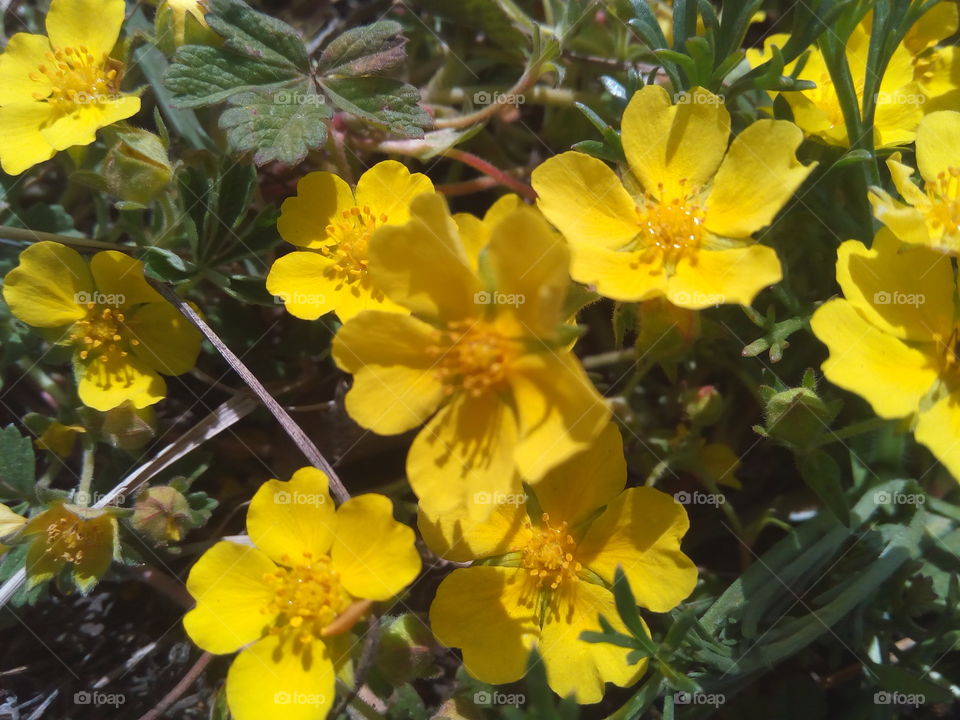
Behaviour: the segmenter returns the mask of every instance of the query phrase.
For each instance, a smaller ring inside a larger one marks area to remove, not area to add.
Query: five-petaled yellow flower
[[[391,599],[415,578],[422,564],[414,545],[414,531],[393,519],[391,500],[379,494],[359,495],[334,510],[326,475],[313,468],[302,468],[287,482],[271,480],[261,486],[250,503],[246,527],[253,545],[222,541],[206,552],[191,570],[186,586],[198,604],[183,618],[186,631],[198,646],[217,655],[242,651],[233,662],[227,675],[226,694],[232,716],[238,720],[316,720],[325,717],[334,700],[336,667],[348,658],[351,645],[347,632],[362,618],[373,602]]]
[[[266,281],[268,291],[281,299],[290,313],[297,317],[312,320],[332,310],[344,322],[364,309],[402,311],[370,281],[368,245],[372,234],[380,226],[405,224],[410,218],[409,202],[417,195],[434,192],[432,182],[423,174],[410,172],[399,162],[390,160],[379,163],[361,175],[354,192],[339,176],[326,172],[312,172],[299,181],[297,196],[284,200],[277,228],[284,239],[302,249],[279,258],[272,267]]]
[[[874,147],[901,145],[913,141],[927,98],[919,83],[914,80],[914,58],[906,45],[898,45],[882,77],[877,95],[874,125]],[[796,123],[808,135],[814,136],[831,145],[849,147],[851,143],[838,96],[822,52],[812,46],[797,79],[815,82],[816,87],[808,90],[783,92],[782,96],[789,104]],[[869,14],[852,32],[846,44],[846,56],[858,101],[862,103],[868,63],[871,18]],[[745,57],[755,67],[772,58],[772,46],[783,48],[790,36],[783,34],[772,34],[765,39],[763,50],[748,50]],[[793,74],[797,65],[795,61],[786,65],[783,72],[787,75]]]
[[[947,109],[960,109],[960,55],[954,45],[938,45],[956,33],[960,19],[956,2],[952,0],[946,0],[935,4],[917,20],[904,37],[902,45],[911,54],[914,71],[914,80],[919,85],[927,99],[922,108],[924,113]]]
[[[68,147],[93,144],[97,130],[132,116],[140,110],[140,97],[122,94],[119,90],[123,66],[109,55],[118,39],[125,12],[124,0],[53,0],[46,21],[47,36],[24,33],[14,34],[0,58],[0,163],[6,173],[17,175]]]
[[[669,94],[659,86],[647,86],[633,96],[622,118],[622,140],[630,171],[621,182],[607,164],[579,152],[567,152],[548,160],[534,170],[532,180],[543,214],[566,235],[572,250],[571,274],[576,281],[595,286],[600,294],[621,301],[640,301],[662,296],[681,308],[698,309],[718,304],[750,304],[758,291],[781,280],[781,266],[773,249],[753,243],[750,235],[769,224],[814,167],[801,165],[793,154],[803,139],[798,127],[786,121],[760,120],[749,126],[728,145],[731,119],[720,98],[700,88],[681,96],[682,103],[672,106]]]
[[[870,250],[858,241],[845,241],[838,250],[837,278],[845,297],[828,301],[812,316],[811,325],[816,336],[829,347],[830,355],[823,365],[824,374],[831,382],[866,399],[880,418],[910,418],[917,440],[929,448],[954,476],[960,480],[960,356],[958,352],[960,321],[954,306],[957,282],[949,256],[927,248],[902,245],[888,229],[880,229]]]
[[[161,375],[181,375],[193,368],[200,349],[201,334],[170,304],[145,281],[143,263],[118,251],[97,252],[88,265],[76,251],[58,243],[44,241],[31,246],[21,253],[19,265],[4,277],[3,295],[13,315],[27,324],[45,331],[47,337],[58,344],[72,346],[80,400],[87,406],[103,411],[110,410],[129,400],[138,409],[158,402],[166,395],[166,385]]]
[[[528,652],[535,647],[544,661],[550,686],[561,696],[574,695],[578,703],[594,703],[602,699],[605,681],[628,687],[645,671],[646,660],[631,666],[625,661],[629,650],[608,644],[592,644],[580,639],[581,632],[601,628],[597,617],[602,614],[614,628],[624,632],[611,589],[617,567],[622,567],[639,605],[656,612],[668,612],[691,593],[697,581],[697,568],[680,549],[680,540],[689,527],[686,512],[672,497],[655,489],[642,487],[624,490],[626,469],[619,432],[611,423],[591,448],[554,469],[532,490],[536,501],[518,499],[498,506],[486,521],[475,522],[460,512],[429,516],[421,510],[419,525],[428,545],[440,555],[455,562],[472,562],[471,567],[456,569],[441,582],[430,610],[431,625],[438,639],[448,646],[462,648],[465,668],[480,680],[498,685],[515,681],[525,675]]]
[[[912,181],[913,169],[901,162],[899,153],[894,155],[886,161],[894,184],[905,203],[901,202],[880,188],[872,187],[870,198],[876,216],[903,242],[931,247],[941,251],[956,254],[960,253],[960,113],[951,111],[939,111],[927,115],[921,122],[917,130],[916,149],[917,164],[924,184],[922,189]]]
[[[109,569],[112,560],[120,558],[120,547],[115,508],[93,509],[66,503],[61,500],[55,502],[46,510],[32,518],[20,533],[28,546],[25,563],[28,585],[32,587],[52,578],[65,568],[69,568],[73,582],[84,593],[89,592]]]
[[[412,201],[410,223],[379,229],[370,241],[370,273],[376,286],[411,315],[368,310],[342,326],[333,342],[333,356],[339,367],[355,376],[345,400],[348,412],[360,425],[380,434],[399,434],[430,420],[411,444],[406,463],[408,479],[423,505],[438,513],[467,505],[474,516],[488,515],[492,506],[477,499],[511,491],[517,471],[527,482],[535,482],[548,470],[590,444],[608,421],[609,410],[570,350],[571,328],[565,325],[563,305],[570,284],[567,247],[533,208],[518,207],[514,199],[497,205],[484,221],[463,216],[451,218],[442,195],[424,195]]]

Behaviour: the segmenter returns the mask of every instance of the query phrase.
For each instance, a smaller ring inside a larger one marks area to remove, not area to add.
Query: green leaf
[[[430,117],[419,104],[420,94],[415,87],[396,80],[375,77],[324,79],[320,83],[335,106],[340,109],[381,127],[394,134],[415,138],[424,138],[423,128],[430,124]]]
[[[836,462],[824,450],[815,450],[808,454],[798,457],[798,467],[805,482],[831,512],[845,525],[849,524],[849,508],[843,493],[841,471]]]
[[[302,161],[310,150],[322,146],[327,136],[326,120],[330,117],[331,111],[324,103],[319,102],[320,96],[299,94],[286,90],[275,92],[245,92],[230,99],[232,107],[224,112],[220,119],[220,127],[225,130],[231,147],[238,151],[254,151],[254,161],[258,166],[275,161],[293,165]],[[305,103],[281,101],[285,98],[312,98],[319,101]]]
[[[192,278],[197,272],[196,266],[170,250],[158,247],[147,247],[140,258],[144,264],[145,274],[152,279],[167,282],[181,282]]]
[[[257,59],[210,46],[184,46],[178,50],[165,78],[166,87],[172,93],[174,106],[182,108],[191,108],[214,104],[235,96],[239,93],[268,86],[278,86],[302,76],[295,68],[270,65]]]
[[[420,0],[419,5],[426,10],[440,17],[472,29],[482,31],[496,44],[512,53],[518,53],[529,44],[523,33],[517,28],[512,19],[500,3],[489,0],[459,0],[455,3],[448,0]]]
[[[360,27],[344,32],[331,42],[324,51],[319,60],[318,71],[324,75],[362,76],[378,74],[397,67],[403,63],[406,56],[405,49],[406,39],[401,35],[402,29],[399,23],[391,21],[380,21],[367,26]]]
[[[15,426],[11,424],[0,430],[0,494],[5,497],[29,498],[33,493],[35,480],[35,461],[31,439],[22,436]]]
[[[254,10],[242,0],[211,0],[211,12],[206,18],[210,27],[225,38],[227,47],[247,56],[258,59],[262,62],[288,68],[296,68],[303,72],[309,72],[309,62],[307,52],[301,37],[291,26],[280,20]]]

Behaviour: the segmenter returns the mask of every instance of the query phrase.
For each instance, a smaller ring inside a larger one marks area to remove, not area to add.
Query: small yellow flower
[[[618,429],[611,423],[598,438],[594,446],[551,471],[533,490],[537,502],[524,502],[524,497],[498,505],[487,521],[473,522],[462,512],[430,516],[421,510],[419,525],[426,542],[435,552],[452,561],[473,563],[469,567],[456,569],[441,582],[430,610],[431,625],[439,640],[448,646],[462,648],[465,668],[476,678],[495,685],[516,681],[525,674],[529,650],[536,648],[545,663],[549,685],[561,696],[574,695],[578,703],[595,703],[602,699],[605,681],[625,687],[635,682],[646,668],[646,660],[632,666],[626,662],[627,649],[580,640],[581,631],[600,630],[598,615],[602,615],[618,630],[626,632],[616,610],[611,588],[617,566],[623,569],[639,605],[656,612],[668,612],[691,593],[697,581],[697,568],[680,549],[680,540],[689,527],[684,508],[667,494],[647,487],[625,489],[626,467]],[[540,509],[531,517],[527,509],[533,505]]]
[[[15,176],[69,147],[94,143],[97,130],[132,116],[140,110],[140,98],[119,92],[123,66],[109,55],[118,39],[125,12],[124,0],[53,0],[45,22],[49,37],[19,32],[12,37],[0,58],[0,162],[5,172]]]
[[[803,135],[793,123],[760,119],[741,132],[728,147],[731,121],[720,97],[698,88],[683,96],[676,106],[662,87],[648,86],[634,94],[623,116],[622,137],[630,173],[624,176],[627,188],[602,161],[578,152],[567,152],[546,161],[533,172],[532,179],[544,215],[567,236],[573,254],[571,273],[576,281],[595,286],[600,294],[621,301],[641,301],[663,296],[677,306],[696,310],[718,304],[750,304],[758,291],[781,280],[781,267],[773,249],[753,243],[751,234],[769,224],[813,168],[799,164],[794,155]]]
[[[82,593],[89,592],[108,570],[113,559],[119,559],[120,551],[117,520],[113,509],[92,509],[57,501],[46,510],[30,520],[21,533],[29,544],[25,561],[28,586],[32,587],[53,577],[69,565],[72,580]]]
[[[537,212],[509,198],[497,204],[483,221],[467,216],[450,217],[442,195],[423,195],[411,203],[412,220],[405,225],[378,229],[370,242],[370,272],[376,286],[411,315],[368,310],[345,324],[334,339],[333,354],[337,366],[355,376],[345,400],[348,413],[362,426],[384,435],[403,433],[429,421],[413,441],[406,462],[407,475],[422,504],[437,512],[465,506],[477,517],[490,513],[490,505],[475,498],[511,491],[518,473],[529,482],[536,482],[546,471],[589,445],[609,419],[609,408],[592,385],[569,347],[572,329],[565,325],[563,305],[570,284],[567,247]]]
[[[277,228],[283,238],[302,249],[284,256],[275,262],[266,280],[267,290],[282,300],[290,314],[311,321],[332,310],[344,322],[364,309],[402,311],[372,285],[368,273],[368,246],[372,233],[381,226],[405,224],[410,218],[409,202],[418,195],[435,191],[431,182],[424,174],[410,172],[397,161],[382,161],[367,171],[360,178],[354,192],[339,176],[326,172],[313,172],[298,182],[298,195],[283,202]]]
[[[921,190],[912,180],[913,169],[901,162],[899,152],[890,157],[887,162],[894,185],[905,202],[901,202],[880,188],[872,187],[870,198],[876,217],[882,222],[903,242],[931,247],[941,251],[956,254],[960,253],[960,144],[960,113],[952,111],[938,111],[925,116],[917,129],[916,152],[917,164],[924,184]]]
[[[206,0],[163,0],[158,9],[158,13],[169,10],[172,18],[172,30],[174,34],[174,41],[177,46],[184,44],[187,24],[189,16],[203,28],[208,27],[205,17],[207,10]]]
[[[822,364],[823,372],[829,381],[866,399],[881,418],[910,418],[916,439],[929,448],[954,476],[960,480],[960,445],[956,440],[960,432],[960,359],[957,352],[960,321],[953,307],[957,281],[949,256],[923,247],[903,246],[887,228],[881,229],[869,249],[858,241],[845,241],[838,250],[837,278],[845,297],[828,301],[815,312],[810,322],[815,335],[829,347],[830,357]]]
[[[903,46],[911,53],[914,71],[914,79],[928,98],[922,110],[927,113],[939,110],[960,108],[960,55],[954,45],[941,46],[937,45],[957,32],[958,26],[958,11],[956,2],[949,0],[935,4],[913,25],[904,38]]]
[[[920,86],[914,79],[914,59],[909,49],[901,44],[895,51],[883,75],[877,96],[874,126],[874,147],[884,147],[909,143],[914,139],[916,127],[922,117],[926,98]],[[789,103],[796,123],[807,135],[814,136],[831,145],[846,147],[851,145],[838,97],[823,55],[817,47],[809,49],[809,54],[797,78],[816,83],[816,87],[809,90],[783,92],[782,96]],[[872,15],[868,14],[854,29],[846,43],[846,56],[858,101],[862,103],[868,60]],[[783,48],[790,36],[784,34],[772,34],[765,39],[763,51],[748,50],[746,57],[753,68],[772,58],[772,46]],[[796,61],[784,67],[784,75],[793,74]]]
[[[325,717],[335,697],[335,667],[350,650],[336,643],[359,620],[374,601],[389,600],[413,580],[422,566],[411,529],[393,519],[391,500],[375,493],[354,497],[335,509],[328,492],[328,478],[315,468],[302,468],[287,482],[268,480],[256,493],[248,510],[247,527],[252,545],[220,541],[199,559],[189,574],[186,587],[198,604],[183,618],[186,631],[200,648],[220,655],[240,650],[227,675],[226,694],[232,716],[238,720],[318,720]]]
[[[19,534],[28,522],[26,518],[14,512],[6,505],[0,503],[0,540],[5,540],[9,541]],[[9,550],[9,547],[0,543],[0,558]]]
[[[194,366],[200,348],[201,334],[190,324],[146,282],[142,263],[120,252],[112,251],[98,252],[88,264],[75,250],[54,242],[39,242],[21,252],[19,265],[4,277],[3,295],[13,315],[25,323],[45,331],[47,336],[58,343],[72,346],[80,400],[87,406],[106,412],[128,400],[138,409],[158,402],[166,395],[166,385],[160,374],[177,375],[187,372]]]
[[[61,457],[66,458],[71,454],[78,435],[87,431],[84,427],[77,425],[68,426],[53,420],[34,442],[37,448],[50,451]]]

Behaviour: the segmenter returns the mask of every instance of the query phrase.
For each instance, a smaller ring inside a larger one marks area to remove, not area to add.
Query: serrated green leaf
[[[35,481],[35,461],[31,439],[23,437],[14,425],[9,425],[0,431],[0,496],[7,497],[27,498],[33,494]]]
[[[309,68],[308,55],[302,39],[295,29],[283,21],[254,10],[242,0],[211,0],[211,12],[206,18],[210,27],[225,38],[227,47],[263,62],[307,72]]]
[[[258,166],[275,161],[293,165],[302,161],[310,150],[320,147],[325,142],[327,135],[326,122],[332,113],[324,103],[317,102],[309,103],[277,102],[275,94],[262,92],[246,92],[231,98],[232,107],[225,111],[220,119],[220,127],[225,130],[231,147],[239,152],[254,151],[254,161]]]
[[[397,80],[375,77],[359,78],[331,78],[323,80],[321,84],[334,105],[340,109],[381,127],[394,134],[414,138],[424,138],[424,129],[430,122],[430,117],[419,104],[420,94],[416,88]]]
[[[168,71],[165,80],[166,87],[172,93],[174,106],[182,108],[191,108],[214,104],[229,99],[237,94],[266,86],[277,87],[300,77],[300,73],[294,68],[266,64],[259,60],[218,48],[206,46],[184,46],[178,50]]]
[[[361,76],[377,74],[395,68],[403,63],[406,57],[405,48],[406,40],[402,35],[402,26],[394,21],[380,21],[367,26],[360,27],[344,32],[331,42],[321,55],[317,70],[324,75]]]

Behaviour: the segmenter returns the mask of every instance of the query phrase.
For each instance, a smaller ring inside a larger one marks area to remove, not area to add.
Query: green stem
[[[869,419],[852,424],[846,427],[831,433],[817,442],[815,447],[822,446],[872,432],[885,426],[890,420],[878,417],[869,418]]]
[[[91,499],[90,492],[94,475],[96,442],[91,433],[85,433],[82,437],[82,443],[83,449],[81,473],[77,496],[79,500],[78,504],[84,506],[89,506]]]
[[[91,249],[117,250],[123,252],[130,252],[131,248],[117,244],[78,237],[74,237],[8,226],[0,226],[0,239],[4,239],[19,242],[33,243],[51,241],[78,248]]]

